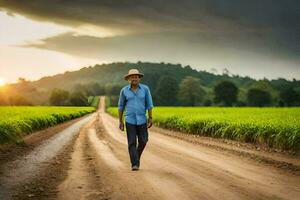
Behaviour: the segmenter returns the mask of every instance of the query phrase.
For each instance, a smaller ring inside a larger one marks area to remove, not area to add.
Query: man
[[[146,130],[152,126],[152,112],[153,104],[151,95],[149,87],[145,85],[140,83],[140,81],[143,76],[137,69],[130,69],[128,73],[123,78],[129,82],[130,84],[126,86],[121,89],[118,103],[119,115],[119,126],[120,130],[124,131],[123,112],[126,106],[125,122],[127,135],[128,147],[132,170],[138,170],[140,165],[140,161],[141,155],[145,147],[148,140],[148,130]],[[146,114],[146,110],[148,110],[148,120]],[[137,138],[138,140],[138,147],[137,144]]]

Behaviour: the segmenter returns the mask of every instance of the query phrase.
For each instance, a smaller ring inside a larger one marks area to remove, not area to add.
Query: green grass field
[[[164,128],[173,129],[189,133],[207,136],[225,138],[247,142],[265,144],[271,147],[286,150],[299,150],[300,146],[300,107],[285,108],[267,107],[269,108],[246,107],[233,107],[229,108],[223,107],[155,107],[153,110],[153,123]],[[117,117],[117,108],[115,107],[108,108],[108,112]]]
[[[72,107],[50,106],[0,106],[0,144],[14,142],[19,143],[23,142],[23,136],[32,132],[38,130],[58,124],[62,122],[76,118],[95,111],[96,107]]]

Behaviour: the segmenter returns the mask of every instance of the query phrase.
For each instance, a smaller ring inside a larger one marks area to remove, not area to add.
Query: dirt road
[[[246,147],[223,143],[202,137],[196,138],[182,134],[164,130],[156,127],[149,129],[149,140],[142,156],[140,170],[131,172],[127,143],[126,134],[118,129],[118,120],[104,112],[104,98],[101,96],[101,105],[97,112],[73,123],[62,131],[58,131],[55,135],[43,140],[27,152],[18,156],[7,156],[1,162],[0,199],[121,199],[300,199],[300,166],[299,157],[287,156],[280,154],[255,151]]]

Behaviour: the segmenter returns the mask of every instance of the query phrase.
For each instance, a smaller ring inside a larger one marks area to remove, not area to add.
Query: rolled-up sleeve
[[[153,107],[153,103],[151,93],[149,88],[147,86],[146,88],[146,110],[152,109]]]
[[[124,110],[125,106],[125,97],[123,88],[120,92],[120,94],[118,104],[118,109],[122,111]]]

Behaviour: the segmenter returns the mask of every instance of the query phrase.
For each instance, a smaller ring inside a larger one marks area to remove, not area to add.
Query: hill
[[[9,85],[9,88],[16,93],[21,93],[26,98],[36,105],[46,105],[52,89],[55,88],[59,88],[70,91],[77,87],[79,85],[84,85],[93,83],[97,83],[103,86],[114,85],[122,86],[128,83],[122,78],[124,74],[126,74],[130,68],[137,68],[145,75],[142,81],[148,85],[153,91],[156,89],[159,78],[164,75],[169,75],[175,78],[178,83],[188,76],[199,78],[201,84],[205,89],[206,91],[211,92],[214,85],[223,80],[228,80],[232,82],[241,90],[239,95],[242,99],[245,98],[245,91],[250,87],[256,84],[261,85],[269,89],[274,97],[277,98],[279,90],[285,87],[292,86],[298,91],[300,91],[300,81],[298,80],[289,81],[283,78],[274,80],[262,79],[264,80],[256,80],[247,76],[243,77],[238,75],[229,75],[228,73],[220,75],[215,74],[202,70],[197,70],[193,69],[189,66],[182,66],[181,64],[161,63],[139,62],[135,63],[125,62],[118,62],[116,63],[104,64],[86,67],[84,67],[76,71],[67,71],[63,73],[52,76],[47,76],[35,81],[30,81],[22,80],[18,83]]]

